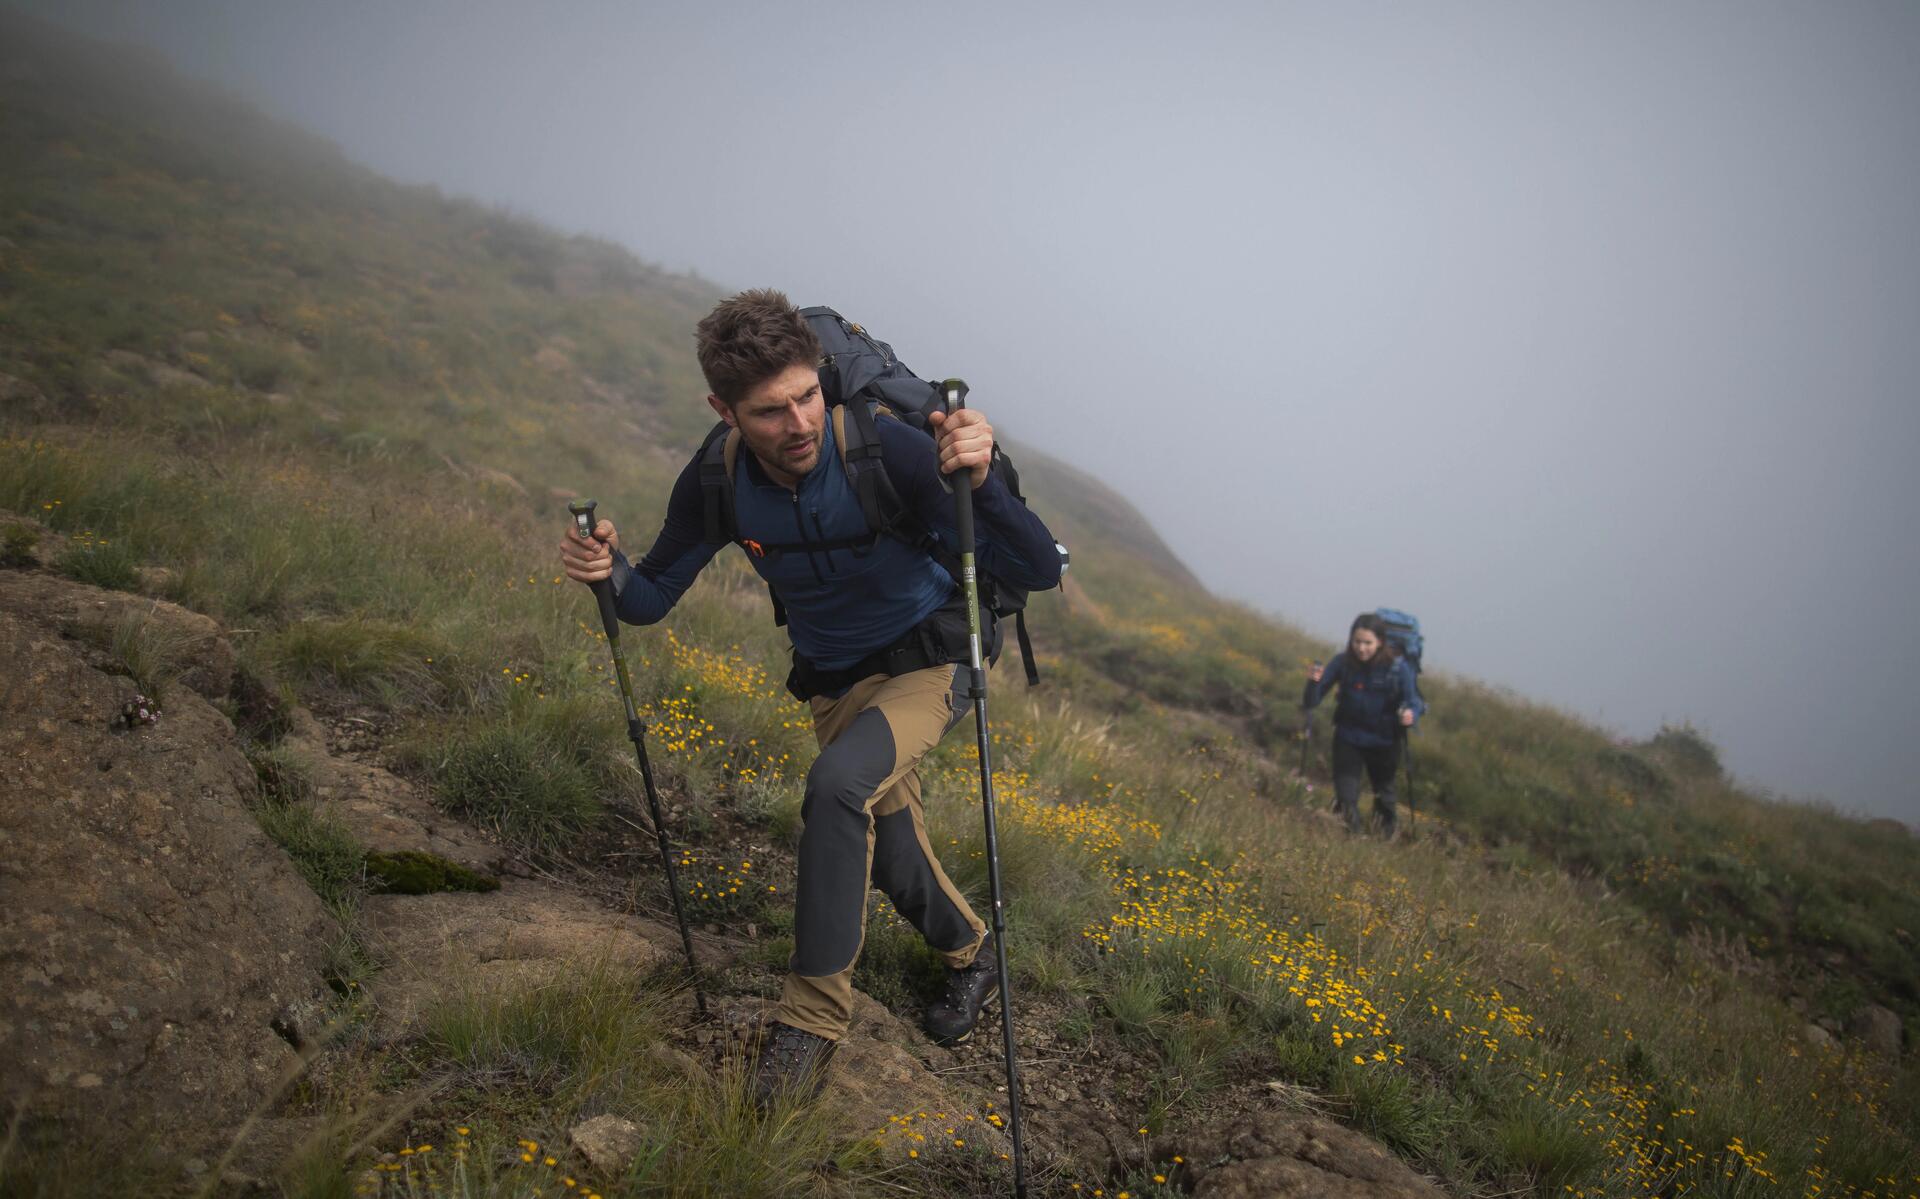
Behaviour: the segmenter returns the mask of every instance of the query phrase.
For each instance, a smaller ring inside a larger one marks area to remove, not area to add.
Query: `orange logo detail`
[[[741,543],[743,547],[749,551],[754,557],[765,557],[765,552],[761,544],[754,540],[750,539],[743,539]]]

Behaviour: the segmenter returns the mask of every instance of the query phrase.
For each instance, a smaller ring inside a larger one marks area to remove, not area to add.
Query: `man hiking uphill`
[[[1302,702],[1304,708],[1311,709],[1336,685],[1340,692],[1336,708],[1332,764],[1337,810],[1352,832],[1361,830],[1358,804],[1363,770],[1371,782],[1375,798],[1375,814],[1382,834],[1390,840],[1398,833],[1395,782],[1401,751],[1400,731],[1411,727],[1425,709],[1412,668],[1391,641],[1386,623],[1374,613],[1363,613],[1351,623],[1349,645],[1323,668],[1316,663],[1309,671]]]
[[[754,1097],[763,1107],[782,1092],[816,1095],[851,1016],[851,975],[863,941],[868,889],[877,885],[950,967],[946,994],[926,1014],[927,1031],[943,1044],[965,1040],[1000,982],[989,932],[942,870],[926,835],[918,763],[970,709],[960,662],[968,659],[968,623],[955,578],[923,544],[873,533],[844,466],[819,376],[821,347],[802,315],[776,290],[743,291],[718,305],[697,327],[697,351],[714,409],[728,428],[734,534],[783,610],[795,652],[789,690],[810,702],[820,754],[806,777],[791,967],[755,1068]],[[981,566],[1030,591],[1057,586],[1061,564],[1050,533],[991,471],[994,431],[977,408],[932,414],[933,438],[897,420],[876,421],[885,471],[903,506],[948,547],[957,544],[948,475],[971,483]],[[704,449],[679,474],[659,536],[638,565],[628,564],[611,521],[600,521],[590,541],[571,531],[561,549],[566,574],[584,583],[611,578],[619,619],[639,626],[662,620],[720,546],[709,538],[700,470]]]

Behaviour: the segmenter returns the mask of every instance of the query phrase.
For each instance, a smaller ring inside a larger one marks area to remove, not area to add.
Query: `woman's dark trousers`
[[[1358,807],[1363,771],[1370,782],[1375,798],[1375,821],[1382,835],[1390,838],[1397,834],[1396,781],[1400,752],[1398,741],[1383,747],[1360,747],[1336,736],[1332,756],[1336,809],[1351,832],[1360,832],[1361,822]]]

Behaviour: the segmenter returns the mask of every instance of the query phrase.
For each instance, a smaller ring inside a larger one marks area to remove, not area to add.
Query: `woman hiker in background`
[[[1363,769],[1372,784],[1377,822],[1383,835],[1391,840],[1397,832],[1395,780],[1401,754],[1400,736],[1425,710],[1411,667],[1387,639],[1385,623],[1373,613],[1362,613],[1351,624],[1348,647],[1324,667],[1316,664],[1310,668],[1302,707],[1313,709],[1333,686],[1339,686],[1332,763],[1337,810],[1353,833],[1361,829],[1358,803]]]

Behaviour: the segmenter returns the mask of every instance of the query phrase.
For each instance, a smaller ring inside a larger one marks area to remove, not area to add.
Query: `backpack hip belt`
[[[785,688],[802,703],[818,696],[838,693],[877,673],[895,677],[931,667],[967,660],[969,656],[967,625],[963,601],[956,595],[895,641],[846,668],[825,671],[812,665],[796,650]],[[997,658],[999,625],[991,612],[983,612],[989,627],[985,642],[993,647],[988,659]]]

